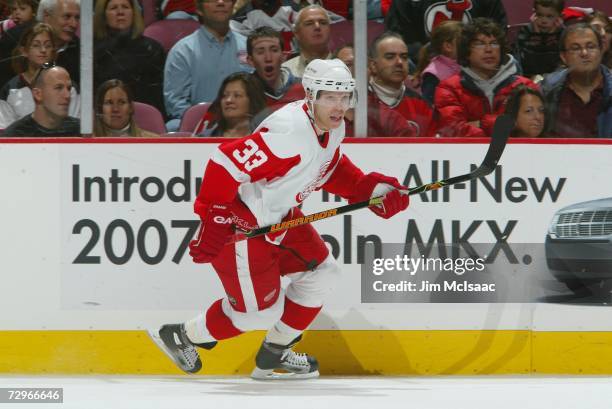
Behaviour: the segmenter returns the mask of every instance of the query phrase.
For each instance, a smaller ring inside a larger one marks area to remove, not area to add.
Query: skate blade
[[[147,332],[152,341],[154,341],[158,347],[177,367],[183,371],[188,374],[193,374],[198,371],[191,372],[183,367],[181,363],[171,352],[167,347],[159,335],[158,330],[147,329]]]
[[[258,380],[292,380],[311,379],[319,377],[319,372],[317,371],[306,373],[301,374],[289,372],[285,373],[281,372],[276,372],[271,369],[261,369],[256,367],[251,374],[251,378]]]

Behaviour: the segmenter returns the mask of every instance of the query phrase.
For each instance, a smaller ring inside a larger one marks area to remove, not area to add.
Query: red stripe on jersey
[[[217,340],[221,340],[231,338],[239,335],[243,332],[234,326],[230,318],[223,312],[221,299],[219,299],[210,306],[206,314],[206,326],[210,334]]]
[[[364,177],[364,173],[355,165],[350,160],[345,154],[340,159],[329,180],[321,186],[321,189],[348,199],[355,193],[354,190],[360,179]]]
[[[205,171],[202,184],[194,205],[194,212],[204,218],[207,211],[208,207],[211,203],[229,203],[233,201],[238,192],[239,183],[231,176],[225,168],[213,161],[209,161]]]
[[[322,307],[306,307],[294,302],[285,296],[284,311],[280,321],[297,330],[304,330],[309,326],[319,313]]]

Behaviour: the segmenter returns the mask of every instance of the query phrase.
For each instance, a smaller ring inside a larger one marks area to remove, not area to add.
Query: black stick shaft
[[[410,196],[449,186],[489,174],[494,170],[502,154],[509,136],[512,131],[515,122],[508,116],[502,115],[496,119],[490,144],[482,164],[472,172],[431,183],[426,184],[403,191]],[[294,219],[263,227],[258,228],[245,232],[238,233],[231,238],[230,243],[239,241],[269,233],[281,231],[296,227],[305,224],[361,209],[367,207],[379,205],[383,202],[384,196],[379,196],[364,201],[342,206]]]

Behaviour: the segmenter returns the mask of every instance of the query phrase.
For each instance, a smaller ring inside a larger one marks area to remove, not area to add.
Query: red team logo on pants
[[[212,263],[222,283],[226,293],[234,299],[231,303],[235,310],[241,312],[246,312],[251,309],[256,310],[262,310],[275,303],[280,293],[280,276],[287,274],[308,271],[307,263],[314,260],[317,265],[324,261],[329,252],[323,240],[310,224],[305,224],[288,230],[282,241],[282,248],[269,242],[262,236],[245,241],[237,245],[228,245]],[[253,216],[250,211],[237,199],[232,207],[237,217],[250,224],[256,224]],[[294,208],[291,215],[294,219],[304,215],[299,208]]]

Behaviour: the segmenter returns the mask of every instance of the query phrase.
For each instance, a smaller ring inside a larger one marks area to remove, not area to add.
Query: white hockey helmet
[[[307,98],[310,103],[314,104],[318,96],[319,91],[346,92],[350,93],[350,102],[349,107],[354,107],[356,102],[355,82],[349,69],[341,60],[337,59],[328,60],[316,59],[310,62],[306,67],[302,78],[302,82]]]

